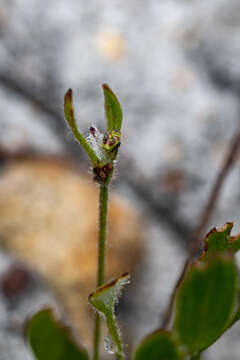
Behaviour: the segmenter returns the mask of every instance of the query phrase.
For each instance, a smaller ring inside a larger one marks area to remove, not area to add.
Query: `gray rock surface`
[[[62,114],[63,94],[70,85],[74,91],[76,110],[81,128],[87,130],[90,122],[103,128],[103,110],[100,84],[107,81],[116,92],[123,106],[124,116],[123,141],[119,166],[121,175],[117,181],[121,192],[131,198],[141,209],[150,225],[146,226],[146,259],[138,280],[146,284],[139,292],[143,295],[151,291],[151,302],[147,305],[135,303],[133,313],[142,325],[138,338],[148,331],[153,323],[157,326],[157,314],[162,314],[169,293],[184,257],[183,246],[189,237],[189,233],[197,222],[231,138],[239,127],[240,67],[240,6],[238,0],[189,1],[185,0],[148,1],[132,0],[127,3],[117,0],[90,0],[84,3],[80,1],[52,0],[39,2],[32,0],[0,0],[0,91],[1,125],[0,144],[6,150],[20,150],[26,148],[47,153],[65,153],[67,148],[77,157],[79,153],[64,125]],[[215,212],[209,226],[220,225],[230,220],[237,221],[236,232],[239,228],[239,161],[228,177]],[[227,359],[223,347],[231,347],[231,360],[237,359],[239,327],[235,327],[226,339],[214,345],[207,358]]]

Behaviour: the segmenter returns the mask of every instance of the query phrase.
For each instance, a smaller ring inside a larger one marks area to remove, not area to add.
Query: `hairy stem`
[[[106,243],[107,221],[108,199],[108,184],[104,183],[100,185],[99,208],[99,226],[98,249],[98,259],[97,282],[97,287],[102,286],[104,281],[105,263],[105,251]],[[93,360],[99,360],[99,355],[101,335],[101,322],[100,315],[96,314],[95,324],[94,339],[94,353]]]
[[[123,358],[123,346],[118,329],[114,318],[113,311],[109,311],[107,315],[106,313],[106,319],[110,335],[111,334],[112,334],[112,338],[114,338],[117,349],[116,354],[116,359],[118,360],[122,360]]]

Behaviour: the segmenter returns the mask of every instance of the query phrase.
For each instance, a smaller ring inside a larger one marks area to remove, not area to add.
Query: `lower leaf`
[[[136,350],[134,355],[133,360],[179,360],[183,358],[179,351],[175,342],[172,338],[171,333],[166,331],[160,330],[155,332],[154,332],[145,338]]]
[[[26,335],[32,350],[37,360],[88,360],[88,355],[85,349],[75,342],[70,333],[68,328],[64,326],[58,321],[54,317],[53,313],[51,309],[44,309],[34,315],[29,321],[26,328]]]
[[[223,332],[231,321],[237,296],[238,286],[238,282],[237,269],[231,256],[217,256],[207,263],[199,262],[190,266],[186,274],[184,279],[177,292],[176,299],[176,311],[174,325],[174,330],[180,342],[187,347],[190,354],[194,354],[205,349],[213,343]]]

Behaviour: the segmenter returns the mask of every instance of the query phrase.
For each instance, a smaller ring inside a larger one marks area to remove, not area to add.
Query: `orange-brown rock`
[[[23,159],[15,162],[11,162],[5,167],[0,176],[0,239],[2,245],[44,276],[54,288],[60,298],[72,323],[79,329],[80,336],[87,342],[89,342],[91,331],[91,312],[87,304],[87,295],[95,288],[97,260],[97,250],[98,190],[97,185],[65,163],[54,160],[34,159]],[[131,272],[138,261],[141,252],[140,229],[135,211],[125,202],[113,194],[110,203],[108,244],[107,253],[107,279],[127,271]]]

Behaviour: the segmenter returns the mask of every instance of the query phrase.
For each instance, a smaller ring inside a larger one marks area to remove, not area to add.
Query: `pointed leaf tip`
[[[55,318],[51,309],[44,309],[33,315],[31,319],[28,321],[25,332],[28,341],[35,356],[39,360],[88,360],[88,355],[85,349],[76,342],[73,338],[68,328],[57,320]]]
[[[71,88],[69,88],[65,95],[65,98],[72,100],[72,94],[73,92]]]
[[[122,111],[121,106],[116,96],[108,84],[103,84],[102,87],[104,92],[105,108],[105,113],[107,121],[107,130],[110,134],[113,130],[121,130],[122,120]]]
[[[103,82],[102,87],[104,90],[110,90],[111,92],[111,90],[108,84],[104,83]]]
[[[233,227],[233,223],[231,222],[227,222],[223,227],[219,228],[214,228],[209,231],[204,241],[205,246],[204,247],[204,251],[200,258],[200,260],[206,260],[211,256],[212,256],[217,253],[221,253],[228,252],[236,253],[240,248],[240,234],[239,234],[235,236],[231,236],[231,231]]]
[[[72,96],[73,92],[71,88],[69,88],[64,97],[64,106],[72,106]]]
[[[64,97],[64,111],[66,119],[72,131],[73,131],[74,127],[76,127],[74,116],[74,113],[72,99],[72,95],[73,93],[71,88],[69,88]]]

